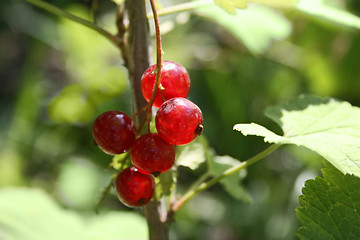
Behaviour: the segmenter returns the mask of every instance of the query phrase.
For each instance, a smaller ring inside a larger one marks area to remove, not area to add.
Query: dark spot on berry
[[[159,176],[161,172],[152,172],[152,174],[154,177],[158,177]]]
[[[136,202],[140,205],[144,205],[146,201],[146,198],[141,198]]]
[[[195,132],[197,135],[201,135],[203,131],[203,126],[200,122],[195,130]]]

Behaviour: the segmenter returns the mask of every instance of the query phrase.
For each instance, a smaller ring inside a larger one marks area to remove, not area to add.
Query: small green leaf
[[[176,179],[174,171],[171,169],[159,175],[159,184],[161,191],[161,195],[169,196],[175,186],[175,179]]]
[[[260,54],[266,51],[270,44],[274,41],[285,39],[291,33],[291,26],[288,20],[276,11],[273,9],[263,6],[250,6],[245,9],[237,10],[237,15],[230,15],[218,8],[214,7],[208,7],[197,10],[197,13],[220,25],[241,42],[254,54]]]
[[[360,179],[354,176],[348,175],[344,175],[328,163],[326,168],[322,170],[324,178],[317,177],[315,180],[309,180],[305,182],[305,186],[302,191],[303,195],[299,197],[300,207],[296,209],[297,217],[301,225],[297,232],[298,239],[332,239],[336,240],[351,239],[357,239],[360,235]]]
[[[326,159],[342,172],[355,175],[360,177],[360,109],[351,105],[347,102],[342,102],[328,98],[321,98],[313,96],[302,96],[295,100],[277,106],[268,108],[265,114],[281,126],[284,132],[284,136],[280,136],[257,124],[235,124],[234,129],[240,131],[245,135],[255,135],[264,137],[266,142],[278,144],[295,144],[300,146],[304,146],[316,152]]]
[[[125,152],[127,153],[118,154],[113,156],[112,159],[112,163],[111,161],[110,166],[114,168],[114,169],[119,171],[120,169],[124,169],[130,166],[131,164],[131,162],[129,158],[129,152]]]
[[[331,6],[327,5],[324,1],[304,0],[300,0],[297,4],[297,9],[305,13],[321,19],[341,25],[352,27],[360,29],[360,17],[352,14],[344,10]]]
[[[176,165],[180,166],[184,166],[189,168],[193,170],[197,169],[201,163],[202,164],[206,160],[204,150],[202,144],[201,144],[197,142],[193,142],[182,147],[178,147],[178,155],[176,158]]]
[[[0,190],[0,227],[1,239],[16,240],[65,240],[89,240],[136,239],[147,239],[148,232],[146,223],[144,219],[136,214],[128,212],[109,212],[105,214],[97,215],[88,215],[84,216],[76,212],[62,209],[49,195],[40,189],[22,188],[7,188]]]
[[[216,4],[220,7],[227,12],[231,14],[236,14],[236,8],[244,8],[247,6],[246,1],[247,0],[214,0],[215,4]]]

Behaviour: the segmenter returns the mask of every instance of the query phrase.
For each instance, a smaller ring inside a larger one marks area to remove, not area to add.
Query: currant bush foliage
[[[220,180],[220,183],[227,193],[234,198],[247,203],[251,203],[252,199],[250,195],[244,187],[242,186],[241,181],[245,178],[247,174],[246,170],[242,170],[235,174],[226,177]],[[239,165],[240,161],[229,156],[213,156],[208,159],[208,170],[211,176],[216,177],[220,175],[229,168]]]
[[[291,33],[292,27],[289,21],[275,8],[280,8],[293,9],[318,19],[334,23],[340,26],[343,26],[360,29],[360,17],[350,13],[338,5],[329,3],[332,1],[294,0],[213,0],[218,7],[212,7],[202,8],[196,11],[199,15],[204,16],[214,22],[221,26],[242,43],[252,54],[261,54],[266,53],[266,51],[273,41],[283,40]],[[259,23],[258,19],[264,20]],[[260,5],[251,3],[260,3]]]
[[[317,177],[313,180],[309,180],[305,182],[305,186],[302,191],[303,195],[299,197],[300,206],[296,211],[298,219],[301,225],[297,232],[298,239],[335,239],[339,240],[346,239],[358,239],[360,235],[360,179],[354,176],[348,175],[344,175],[328,163],[326,163],[326,168],[322,169],[323,178]]]
[[[227,12],[231,14],[235,14],[236,12],[236,8],[245,8],[247,5],[246,0],[214,0],[215,4],[216,4],[226,11]]]
[[[360,29],[360,19],[359,17],[348,12],[340,8],[333,6],[328,3],[331,1],[322,1],[304,0],[300,0],[297,4],[296,8],[302,12],[323,20],[335,23],[339,25],[342,25],[355,28]]]
[[[244,44],[249,51],[254,54],[263,54],[273,41],[278,40],[283,40],[290,34],[292,29],[289,21],[276,11],[265,6],[252,6],[245,9],[237,10],[237,15],[231,15],[222,10],[217,7],[210,7],[197,10],[197,13],[218,24],[231,34],[237,39]],[[260,22],[256,20],[260,18],[264,20]]]
[[[275,107],[271,107],[266,110],[266,115],[280,125],[284,133],[283,136],[278,135],[259,125],[254,123],[248,124],[236,124],[233,129],[240,131],[245,135],[255,135],[264,137],[265,142],[280,144],[293,144],[306,147],[318,153],[343,173],[350,174],[360,177],[360,124],[360,109],[351,105],[347,102],[343,102],[328,98],[321,98],[313,96],[302,96],[297,99],[287,103],[283,103]]]
[[[176,165],[181,166],[187,167],[193,170],[197,169],[206,159],[205,156],[205,150],[202,145],[202,144],[198,142],[195,139],[195,141],[189,144],[182,146],[178,147],[178,153],[176,159]]]
[[[119,239],[146,239],[148,234],[145,220],[140,216],[134,213],[127,212],[111,211],[106,214],[96,215],[82,215],[75,211],[63,209],[54,201],[52,197],[42,190],[33,188],[5,188],[0,190],[0,239],[19,240],[17,239],[38,240],[49,240],[47,239],[59,240],[63,239],[74,240],[84,239],[89,240],[104,239],[102,240]],[[123,226],[120,231],[118,226]]]
[[[98,33],[79,24],[62,18],[61,21],[51,26],[58,35],[58,39],[50,43],[63,52],[63,56],[64,66],[68,74],[67,78],[75,83],[65,86],[55,97],[54,95],[48,106],[49,117],[56,123],[79,124],[87,123],[93,119],[97,106],[102,103],[115,98],[122,94],[126,90],[127,84],[127,72],[118,59],[117,49],[104,39],[99,37]],[[90,15],[86,9],[76,5],[74,5],[65,10],[74,13],[83,19],[87,20],[91,19]]]

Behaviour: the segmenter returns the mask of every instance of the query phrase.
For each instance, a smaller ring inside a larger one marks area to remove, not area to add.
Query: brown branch
[[[134,112],[137,112],[148,104],[142,95],[141,90],[141,85],[140,81],[143,73],[149,66],[149,29],[148,22],[146,16],[146,12],[144,0],[126,0],[125,4],[128,14],[129,22],[128,37],[126,50],[128,58],[128,67],[132,91],[133,92]],[[137,126],[145,117],[145,113],[141,113],[136,120]]]
[[[149,44],[149,31],[144,0],[126,0],[125,4],[128,13],[129,21],[129,33],[127,51],[129,65],[128,66],[134,99],[134,107],[136,112],[147,106],[147,103],[143,97],[141,91],[141,85],[140,81],[143,73],[149,66],[149,56],[148,52]],[[155,199],[144,206],[144,213],[147,220],[149,231],[149,240],[168,240],[169,231],[168,224],[161,220],[158,206],[160,205],[159,201]],[[146,118],[146,112],[144,112],[136,118],[138,124]]]
[[[116,22],[117,31],[118,31],[117,35],[119,38],[119,43],[118,43],[122,57],[124,62],[124,66],[128,68],[129,66],[128,54],[127,47],[126,34],[125,36],[126,30],[127,30],[124,21],[125,7],[124,3],[117,7]]]

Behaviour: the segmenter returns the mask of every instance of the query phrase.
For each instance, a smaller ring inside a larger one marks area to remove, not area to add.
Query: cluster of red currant
[[[175,161],[175,145],[183,145],[188,143],[201,134],[203,127],[203,117],[201,111],[198,106],[186,98],[190,88],[190,78],[185,68],[179,64],[169,61],[164,61],[161,69],[160,80],[160,85],[154,99],[153,106],[159,108],[156,114],[155,122],[157,133],[148,133],[141,136],[137,137],[138,133],[134,123],[131,118],[124,113],[119,111],[108,111],[98,116],[93,125],[92,133],[95,141],[100,148],[106,153],[114,155],[123,153],[131,149],[131,161],[133,166],[125,169],[118,174],[115,185],[117,194],[121,201],[128,206],[141,206],[147,203],[153,196],[155,185],[153,177],[170,169],[173,165]],[[144,73],[141,80],[141,87],[144,98],[149,102],[154,88],[156,75],[156,65],[151,65]]]

